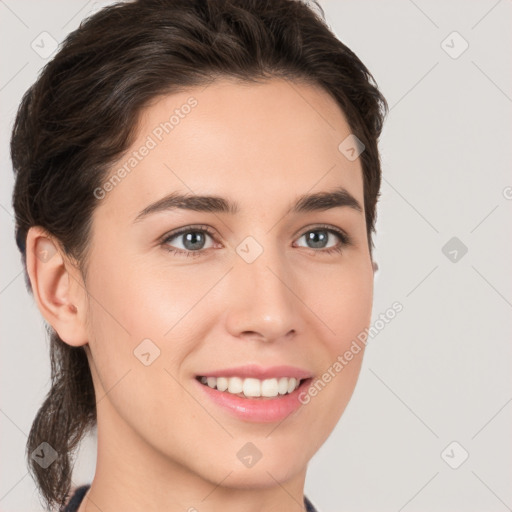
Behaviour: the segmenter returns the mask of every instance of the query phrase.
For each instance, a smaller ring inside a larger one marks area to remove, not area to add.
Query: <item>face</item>
[[[163,467],[174,465],[215,484],[228,476],[232,487],[273,485],[305,471],[306,465],[334,428],[352,395],[360,369],[363,349],[342,365],[340,359],[370,322],[373,294],[373,272],[366,232],[361,161],[347,159],[337,146],[352,133],[340,108],[321,88],[274,79],[256,85],[224,80],[161,98],[143,112],[136,141],[95,193],[99,199],[93,218],[86,285],[89,296],[88,351],[98,402],[98,443],[135,443]],[[310,377],[293,395],[270,398],[245,398],[210,388],[197,380],[201,376],[244,375],[244,370],[227,370],[248,365],[269,371],[261,381],[302,371],[298,378]],[[327,210],[318,208],[319,202],[296,204],[302,196],[341,191]],[[216,201],[196,200],[194,205],[163,200],[173,194],[216,197]],[[316,382],[316,392],[307,393]]]

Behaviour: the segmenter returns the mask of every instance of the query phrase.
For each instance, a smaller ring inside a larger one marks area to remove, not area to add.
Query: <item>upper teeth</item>
[[[238,394],[242,393],[247,397],[271,397],[293,392],[299,385],[301,381],[293,377],[272,378],[263,380],[252,378],[247,378],[243,379],[239,377],[201,377],[201,382],[212,388],[216,388],[220,391],[226,391],[233,394]]]

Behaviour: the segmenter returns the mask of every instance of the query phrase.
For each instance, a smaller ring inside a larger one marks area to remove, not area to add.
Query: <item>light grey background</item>
[[[386,1],[323,0],[327,20],[337,36],[358,55],[374,75],[391,108],[381,140],[383,183],[377,223],[376,256],[380,269],[376,276],[374,320],[397,300],[405,309],[370,341],[354,396],[336,429],[310,463],[305,492],[321,512],[353,511],[512,511],[512,447],[511,322],[512,292],[511,279],[512,137],[511,0],[453,1],[400,0]],[[25,439],[37,410],[50,386],[48,346],[41,316],[25,288],[21,264],[14,241],[11,197],[13,182],[8,143],[17,104],[46,61],[30,47],[46,31],[59,42],[101,3],[80,1],[28,1],[0,0],[1,76],[1,186],[0,190],[1,258],[0,293],[2,346],[0,415],[1,443],[0,511],[41,510],[35,486],[27,472],[24,459]],[[92,481],[95,461],[95,440],[93,435],[82,445],[73,480],[77,484]],[[458,247],[441,250],[453,236],[469,250],[464,256]],[[470,457],[456,470],[447,464],[457,465],[466,450]]]

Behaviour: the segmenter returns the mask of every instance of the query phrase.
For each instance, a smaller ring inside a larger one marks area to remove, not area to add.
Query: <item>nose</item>
[[[304,306],[300,297],[300,286],[290,265],[286,263],[283,255],[267,248],[256,260],[251,263],[246,262],[243,258],[235,258],[234,269],[229,273],[226,302],[226,327],[232,336],[239,338],[254,339],[266,342],[273,342],[293,336],[302,331],[303,313]]]

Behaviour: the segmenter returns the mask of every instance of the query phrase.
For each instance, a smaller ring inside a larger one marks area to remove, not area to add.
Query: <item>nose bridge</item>
[[[269,340],[286,335],[291,330],[298,330],[298,301],[293,292],[292,273],[286,262],[285,255],[281,247],[276,244],[271,243],[272,236],[267,236],[263,243],[249,237],[236,248],[236,255],[232,277],[230,308],[228,312],[228,324],[233,335],[239,335],[249,331],[260,335]]]
[[[288,303],[290,300],[290,292],[285,285],[290,273],[285,260],[285,255],[282,249],[272,242],[272,236],[268,236],[265,241],[265,245],[261,244],[259,249],[255,244],[256,242],[248,240],[237,248],[237,260],[235,266],[235,273],[247,284],[250,295],[255,298],[261,295],[276,303]],[[248,249],[248,253],[243,251]]]

